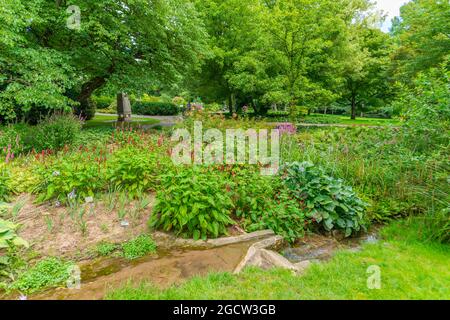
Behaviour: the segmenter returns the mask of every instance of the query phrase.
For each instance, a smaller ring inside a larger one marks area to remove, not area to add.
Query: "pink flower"
[[[5,162],[7,163],[14,158],[13,154],[11,152],[11,145],[9,144],[7,149],[6,151],[7,153]]]
[[[281,134],[285,134],[292,135],[296,133],[297,131],[297,129],[294,124],[290,123],[284,123],[280,124],[275,128],[279,130]]]

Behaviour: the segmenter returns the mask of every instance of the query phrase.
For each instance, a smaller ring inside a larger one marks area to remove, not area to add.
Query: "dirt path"
[[[182,116],[155,116],[137,115],[133,115],[140,118],[149,119],[153,119],[161,121],[158,124],[143,126],[148,129],[153,127],[156,126],[170,127],[175,125],[179,122],[182,121]],[[98,113],[96,113],[96,115],[105,116],[114,116],[114,114]]]

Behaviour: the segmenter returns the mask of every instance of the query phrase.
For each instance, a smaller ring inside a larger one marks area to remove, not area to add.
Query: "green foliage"
[[[30,247],[27,241],[17,235],[18,225],[7,220],[2,219],[1,216],[4,216],[3,208],[0,208],[0,288],[5,287],[7,288],[9,282],[14,280],[24,266],[25,262],[21,257],[21,253],[20,249]],[[9,211],[8,207],[5,211]]]
[[[232,200],[229,193],[225,192],[227,189],[227,183],[218,172],[208,171],[208,168],[202,169],[194,166],[193,168],[188,168],[170,173],[162,177],[161,191],[157,193],[157,203],[154,208],[152,217],[149,222],[150,226],[156,228],[160,228],[166,231],[174,231],[184,237],[192,237],[195,239],[206,239],[210,237],[216,238],[227,233],[227,226],[234,224],[230,216],[233,205]]]
[[[178,106],[173,103],[165,102],[153,102],[139,101],[135,101],[132,105],[132,113],[138,115],[161,116],[170,116],[179,114],[180,110]]]
[[[4,201],[7,200],[10,193],[10,189],[9,185],[10,179],[10,173],[8,169],[5,165],[1,164],[0,165],[0,201]]]
[[[247,228],[248,231],[254,231],[258,230],[271,229],[277,234],[283,236],[284,239],[292,243],[294,242],[303,236],[305,231],[305,211],[300,204],[299,206],[298,200],[293,198],[287,189],[282,188],[274,198],[268,208],[257,215],[253,213],[252,216],[252,223]]]
[[[82,124],[79,118],[69,115],[55,115],[41,122],[37,127],[30,129],[31,130],[29,138],[30,140],[30,146],[37,152],[44,150],[61,150],[64,146],[72,144],[76,139],[81,130]]]
[[[19,226],[9,221],[0,218],[0,250],[3,249],[8,248],[12,246],[19,247],[29,247],[28,242],[18,236],[16,232]]]
[[[148,254],[156,252],[156,245],[151,236],[147,235],[141,235],[123,244],[122,245],[123,256],[129,260],[133,260],[144,256]]]
[[[394,21],[392,33],[396,38],[400,44],[393,58],[393,62],[397,72],[404,82],[408,83],[409,79],[419,72],[428,70],[430,68],[436,67],[447,59],[450,51],[450,42],[447,37],[450,32],[450,3],[446,1],[415,0],[407,3],[401,8],[401,18]]]
[[[172,101],[173,104],[179,107],[179,106],[183,106],[186,105],[186,101],[183,97],[177,96],[173,98]]]
[[[13,283],[12,288],[26,294],[33,293],[41,289],[53,287],[64,284],[69,278],[71,274],[71,268],[74,265],[70,262],[66,262],[54,257],[50,257],[39,262],[22,274],[20,274],[17,280]]]
[[[100,127],[96,128],[91,128],[82,130],[73,144],[74,147],[95,145],[102,146],[106,145],[111,140],[111,134],[114,129],[111,127]]]
[[[107,96],[95,96],[91,98],[96,107],[96,109],[108,109],[115,101],[115,99]]]
[[[269,207],[271,202],[272,202],[277,189],[277,181],[271,177],[262,176],[258,168],[253,168],[250,166],[235,166],[228,169],[228,180],[233,183],[233,202],[235,205],[235,212],[236,216],[249,218],[253,221],[256,222],[261,214],[263,212]]]
[[[27,137],[30,136],[30,128],[25,124],[10,124],[9,125],[0,127],[0,154],[2,157],[6,157],[8,153],[16,155],[22,154],[31,150],[29,144],[26,144],[24,140],[31,140]]]
[[[278,177],[272,177],[262,176],[258,167],[244,166],[232,166],[225,171],[228,175],[227,179],[230,183],[232,187],[233,200],[235,213],[237,217],[242,218],[242,226],[249,232],[260,230],[270,229],[282,236],[288,241],[293,242],[303,235],[304,227],[304,214],[301,209],[296,200],[289,196],[286,189],[280,183]]]
[[[366,229],[367,220],[365,216],[365,212],[367,205],[353,191],[351,187],[344,185],[343,180],[333,178],[325,174],[323,170],[308,162],[302,163],[293,163],[285,165],[281,170],[282,177],[284,183],[291,193],[298,201],[302,202],[306,211],[305,216],[311,221],[327,231],[335,229],[339,229],[344,231],[347,237],[362,230]]]
[[[435,211],[431,210],[421,217],[416,218],[420,224],[420,232],[419,234],[422,240],[422,241],[435,242],[450,244],[450,207],[448,207],[443,209]]]
[[[450,228],[450,221],[449,208],[445,208],[445,209],[433,212],[431,210],[425,214],[422,215],[412,216],[405,219],[394,221],[387,227],[380,231],[383,237],[395,239],[398,241],[404,241],[410,243],[416,243],[422,245],[426,245],[437,246],[442,245],[447,247],[450,242],[449,236]]]
[[[118,245],[111,243],[105,242],[101,242],[95,247],[95,251],[98,255],[103,257],[111,255],[112,253],[118,249]]]
[[[348,55],[342,63],[343,73],[343,77],[341,97],[339,101],[341,104],[351,108],[351,118],[355,119],[359,112],[365,112],[375,108],[380,108],[384,106],[385,102],[392,95],[390,83],[386,80],[389,63],[389,56],[392,50],[391,41],[389,36],[377,28],[372,28],[367,26],[367,21],[364,20],[352,26],[351,34],[353,38],[350,44],[347,45]]]
[[[155,188],[158,170],[157,163],[157,157],[155,153],[151,153],[144,149],[144,150],[131,146],[127,146],[114,153],[107,163],[108,167],[106,176],[112,188],[125,190],[132,196],[136,196],[143,192]]]
[[[406,127],[404,132],[406,137],[405,141],[412,150],[422,152],[435,149],[440,145],[448,145],[449,141],[450,123],[450,73],[443,64],[439,69],[432,69],[426,73],[420,73],[414,82],[414,88],[403,87],[396,104],[400,104],[408,107],[405,111],[407,118]]]
[[[343,179],[356,190],[366,200],[374,206],[369,208],[367,216],[378,221],[386,221],[393,218],[424,212],[431,206],[431,198],[424,195],[431,193],[425,183],[436,174],[436,169],[448,155],[448,149],[437,149],[435,155],[416,154],[405,146],[401,129],[393,128],[378,129],[362,128],[357,128],[333,128],[305,130],[294,137],[290,137],[282,144],[282,154],[283,162],[306,161],[312,162],[323,168],[329,176]],[[423,196],[419,196],[418,192],[414,188],[424,184]]]
[[[89,98],[86,99],[79,102],[73,109],[75,115],[76,115],[81,119],[85,120],[85,121],[93,119],[95,115],[96,111],[96,106],[94,102]]]
[[[5,252],[0,255],[0,289],[8,290],[11,282],[13,282],[26,266],[26,263],[22,257],[22,251],[17,247],[11,244],[8,248],[2,250],[7,252]]]
[[[67,55],[39,44],[38,37],[30,37],[30,30],[50,30],[42,27],[44,16],[39,13],[39,8],[45,2],[32,2],[17,0],[2,1],[2,9],[0,13],[0,68],[1,72],[0,77],[0,122],[15,119],[19,116],[27,113],[32,109],[36,109],[44,114],[51,110],[70,110],[70,100],[64,94],[66,89],[74,85],[73,69],[68,62]],[[65,21],[53,17],[54,21]]]
[[[0,149],[0,155],[14,154],[15,156],[32,151],[40,152],[44,150],[51,150],[56,151],[61,149],[65,146],[74,143],[80,134],[82,126],[82,122],[77,118],[71,115],[54,115],[45,119],[35,126],[31,126],[23,124],[10,125],[3,127],[0,133],[0,144],[5,147]]]
[[[207,30],[211,38],[212,55],[208,57],[199,75],[188,81],[187,85],[195,93],[212,101],[227,101],[229,107],[239,112],[244,105],[251,106],[257,114],[265,114],[272,104],[292,106],[298,103],[306,105],[310,108],[321,107],[337,100],[343,92],[342,85],[348,72],[348,66],[353,66],[358,71],[367,60],[367,47],[358,46],[354,31],[355,25],[376,32],[369,21],[375,17],[367,12],[370,6],[368,1],[355,1],[350,5],[345,1],[320,0],[313,3],[308,0],[259,1],[255,0],[240,1],[232,0],[205,0],[195,2],[204,19]],[[381,78],[375,69],[373,75],[370,79]],[[381,40],[386,40],[387,35]]]
[[[95,159],[93,155],[83,152],[77,153],[65,154],[56,158],[50,163],[38,167],[37,171],[41,181],[36,191],[40,194],[37,201],[46,201],[52,199],[57,199],[65,204],[69,200],[84,201],[85,197],[94,196],[96,192],[101,190],[105,187],[104,172],[104,167],[101,159]]]
[[[1,38],[0,43],[0,122],[4,119],[14,119],[16,106],[25,111],[36,105],[41,109],[67,109],[74,105],[76,113],[88,118],[93,117],[90,97],[96,90],[104,88],[114,91],[141,92],[158,82],[167,85],[177,82],[193,67],[198,64],[199,58],[204,51],[206,34],[195,10],[189,0],[160,1],[150,2],[146,0],[138,0],[127,4],[128,10],[124,11],[121,3],[105,0],[93,2],[89,0],[81,0],[76,3],[82,13],[82,22],[78,31],[67,28],[66,23],[71,17],[67,12],[67,5],[62,2],[8,0],[1,4],[4,9],[0,13]],[[134,35],[132,40],[128,35]]]

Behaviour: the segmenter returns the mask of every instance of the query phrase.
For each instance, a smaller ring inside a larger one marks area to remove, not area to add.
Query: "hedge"
[[[159,116],[157,115],[164,116],[177,115],[180,111],[179,107],[172,103],[162,102],[149,102],[133,101],[132,104],[132,113],[135,114],[140,115]]]

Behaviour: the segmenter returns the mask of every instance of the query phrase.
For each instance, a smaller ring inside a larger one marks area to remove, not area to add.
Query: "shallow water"
[[[378,242],[376,231],[362,236],[354,238],[349,238],[339,241],[334,238],[315,235],[309,236],[303,239],[293,246],[284,249],[280,253],[292,263],[296,263],[309,260],[316,261],[325,261],[331,259],[338,250],[347,249],[345,250],[359,251],[364,243],[374,243]]]
[[[160,252],[156,255],[146,257],[132,261],[127,261],[121,258],[109,258],[99,259],[80,265],[81,273],[81,288],[77,290],[64,288],[53,289],[28,297],[29,299],[46,300],[59,300],[63,299],[76,300],[93,300],[102,299],[110,289],[122,286],[130,281],[134,282],[149,281],[162,288],[168,287],[194,276],[205,275],[211,272],[232,272],[254,241],[229,245],[217,248],[201,250],[173,250],[169,252]]]
[[[244,257],[250,246],[258,240],[254,239],[249,241],[231,244],[215,248],[206,249],[192,248],[176,248],[168,246],[164,249],[159,249],[156,254],[131,261],[118,257],[108,257],[85,261],[79,264],[81,272],[81,289],[56,288],[47,290],[30,296],[27,299],[36,300],[96,300],[104,298],[107,292],[113,288],[119,287],[129,282],[137,283],[144,281],[148,281],[160,287],[165,288],[196,276],[204,276],[211,272],[232,272]],[[317,235],[306,236],[294,246],[281,250],[281,254],[294,263],[307,260],[318,261],[329,260],[339,249],[360,250],[362,243],[374,243],[378,241],[375,233],[371,233],[361,237],[346,239],[339,241],[334,238]],[[3,298],[14,299],[19,299],[19,293]]]

